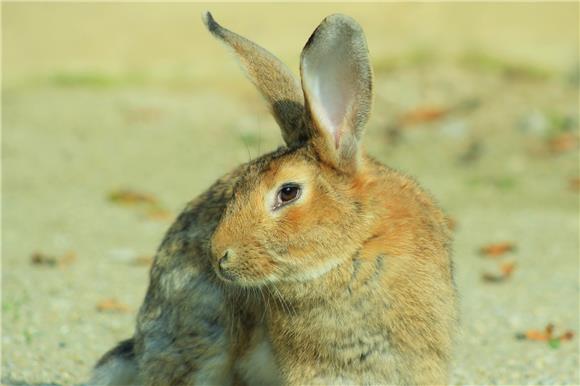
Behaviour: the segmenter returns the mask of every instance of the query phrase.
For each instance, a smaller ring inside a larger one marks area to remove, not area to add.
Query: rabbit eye
[[[295,184],[284,184],[278,192],[275,207],[275,209],[292,202],[299,198],[301,194],[301,189],[299,185]]]

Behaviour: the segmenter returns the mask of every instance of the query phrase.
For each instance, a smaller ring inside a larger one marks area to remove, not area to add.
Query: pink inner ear
[[[317,121],[333,138],[337,149],[340,144],[340,140],[344,129],[346,116],[349,110],[349,105],[353,97],[352,92],[349,88],[349,79],[338,71],[339,66],[323,61],[327,63],[317,63],[324,66],[316,71],[311,72],[305,71],[306,82],[308,85],[308,91],[310,98],[310,104],[311,110],[314,114]]]

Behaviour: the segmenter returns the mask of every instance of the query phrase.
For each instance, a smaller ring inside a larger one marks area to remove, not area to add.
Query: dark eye
[[[301,189],[299,185],[295,184],[285,184],[279,189],[277,196],[277,200],[275,208],[285,205],[299,198],[301,193]]]

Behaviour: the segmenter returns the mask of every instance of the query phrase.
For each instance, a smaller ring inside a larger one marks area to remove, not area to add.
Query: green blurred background
[[[458,340],[453,382],[464,384],[579,384],[577,338],[558,346],[515,339],[516,334],[554,323],[557,332],[578,329],[579,180],[578,127],[579,47],[578,3],[381,3],[360,4],[2,3],[2,382],[6,384],[75,384],[85,381],[95,359],[117,341],[129,336],[147,284],[147,263],[177,212],[191,199],[229,169],[281,144],[280,134],[264,103],[242,74],[231,54],[204,30],[200,15],[209,9],[220,23],[271,50],[297,72],[300,50],[315,27],[328,13],[343,12],[358,20],[366,32],[375,74],[375,102],[365,141],[368,151],[384,162],[416,177],[437,199],[455,221],[457,282],[462,299],[462,330]],[[481,256],[479,249],[492,243],[508,243],[513,250],[495,258]],[[123,204],[110,195],[128,190],[146,195]],[[513,263],[513,275],[502,278],[501,271]],[[496,282],[485,279],[486,273],[501,278]]]

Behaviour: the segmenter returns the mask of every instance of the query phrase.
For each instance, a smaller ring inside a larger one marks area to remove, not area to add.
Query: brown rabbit
[[[301,55],[301,85],[281,62],[264,49],[219,25],[208,12],[204,20],[211,33],[233,48],[251,80],[267,100],[282,131],[286,146],[237,168],[188,205],[169,230],[158,251],[151,271],[150,286],[138,317],[135,335],[104,355],[95,368],[92,384],[206,385],[405,384],[443,384],[447,382],[453,334],[456,323],[456,295],[453,283],[450,250],[451,239],[444,215],[429,196],[411,179],[366,156],[361,143],[372,100],[372,74],[363,30],[353,19],[342,15],[327,16],[309,39]]]

